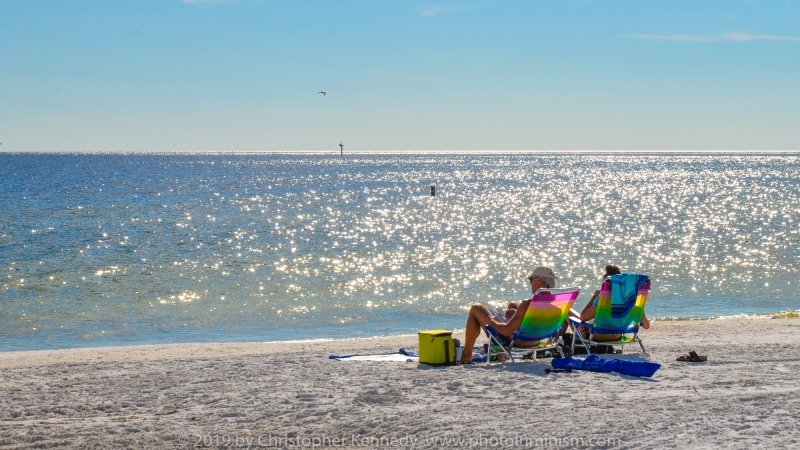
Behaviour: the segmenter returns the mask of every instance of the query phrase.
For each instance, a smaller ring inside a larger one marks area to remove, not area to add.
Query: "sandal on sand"
[[[690,351],[688,355],[683,355],[677,358],[677,361],[688,362],[702,362],[707,361],[707,356],[703,355],[699,355],[694,351]]]

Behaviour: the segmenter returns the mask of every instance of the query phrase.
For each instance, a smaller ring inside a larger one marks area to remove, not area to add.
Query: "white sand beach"
[[[570,374],[545,374],[549,360],[516,365],[502,364],[431,368],[408,362],[333,361],[327,358],[331,354],[390,352],[405,346],[416,347],[416,336],[298,343],[186,344],[0,353],[0,448],[186,448],[198,446],[216,448],[313,447],[351,448],[534,447],[638,448],[797,448],[800,444],[800,319],[724,319],[706,321],[656,322],[642,335],[652,360],[664,365],[652,379],[577,371]],[[691,350],[709,356],[706,363],[676,362],[676,357]],[[624,356],[634,358],[642,356],[631,347]],[[444,444],[441,439],[462,439]]]

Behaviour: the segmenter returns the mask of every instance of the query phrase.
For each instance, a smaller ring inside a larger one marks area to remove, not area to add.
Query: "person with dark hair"
[[[574,309],[570,310],[570,316],[574,318],[579,319],[583,322],[589,322],[593,320],[595,316],[600,290],[598,288],[593,294],[588,302],[579,314]],[[604,274],[602,280],[608,277],[621,273],[621,270],[618,266],[611,264],[606,265]],[[596,341],[610,341],[620,339],[621,335],[596,334],[591,337]],[[644,329],[649,329],[650,323],[645,314],[643,312],[641,324]],[[581,325],[578,330],[584,338],[588,338],[588,330]]]

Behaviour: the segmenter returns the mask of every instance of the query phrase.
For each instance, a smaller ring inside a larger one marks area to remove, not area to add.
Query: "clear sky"
[[[77,1],[1,0],[0,11],[0,151],[226,151],[337,150],[341,140],[347,150],[736,150],[800,150],[800,0],[543,1],[460,1],[448,2],[401,0],[335,1],[274,0],[204,1],[197,0]]]

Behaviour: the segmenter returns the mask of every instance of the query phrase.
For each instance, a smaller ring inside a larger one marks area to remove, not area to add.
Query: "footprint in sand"
[[[774,370],[778,371],[782,373],[789,373],[790,371],[790,369],[786,368],[783,364],[779,364],[774,367]]]

